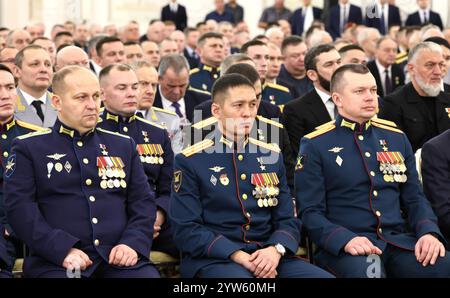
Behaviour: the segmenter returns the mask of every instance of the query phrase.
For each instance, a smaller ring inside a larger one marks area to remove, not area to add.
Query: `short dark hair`
[[[197,43],[199,47],[202,47],[208,38],[209,39],[213,38],[216,39],[223,39],[223,34],[214,32],[207,32],[200,36]]]
[[[299,36],[293,35],[288,37],[283,40],[281,50],[284,55],[284,53],[285,49],[289,46],[296,46],[299,44],[304,43],[304,40]]]
[[[317,57],[323,53],[327,53],[333,50],[337,51],[333,45],[325,44],[324,44],[312,48],[309,50],[305,56],[305,67],[306,71],[311,70],[317,70],[316,65],[317,67]]]
[[[332,76],[331,81],[331,89],[330,87],[331,92],[335,92],[341,88],[342,88],[342,85],[343,77],[345,73],[350,72],[360,74],[365,74],[370,73],[369,69],[364,65],[360,64],[347,64],[340,67],[336,70]]]
[[[124,43],[124,46],[130,46],[139,45],[139,43],[132,41],[128,41]]]
[[[60,31],[62,32],[58,32],[55,36],[55,41],[60,38],[60,37],[65,36],[73,37],[72,33],[71,33],[67,31]]]
[[[108,36],[101,39],[97,42],[96,47],[97,54],[100,58],[102,55],[102,49],[104,44],[112,43],[117,42],[122,42],[119,38],[111,36]]]
[[[240,74],[226,74],[220,77],[214,84],[212,90],[212,98],[213,102],[222,105],[227,97],[230,89],[243,86],[246,86],[254,90],[254,86],[247,78]]]
[[[258,81],[260,80],[259,74],[258,73],[256,69],[252,66],[246,63],[238,63],[229,67],[225,74],[238,74],[242,75],[248,79],[253,85]]]
[[[187,36],[192,32],[198,32],[198,29],[193,27],[188,27],[186,28],[185,28],[184,32],[185,36]]]
[[[247,42],[243,45],[242,46],[240,50],[241,53],[247,54],[249,48],[253,46],[267,46],[267,44],[259,40],[255,39],[254,39]]]
[[[13,73],[12,72],[8,67],[3,64],[0,64],[0,71],[4,71],[9,73],[14,77]]]
[[[363,52],[364,52],[364,49],[363,49],[359,46],[355,44],[351,44],[346,46],[345,46],[340,49],[339,52],[340,55],[344,54],[349,51],[354,50],[359,50]]]
[[[47,37],[43,36],[41,36],[34,38],[30,43],[30,44],[34,44],[35,42],[40,40],[51,41],[51,39]]]
[[[432,42],[445,47],[449,49],[450,49],[450,44],[446,39],[439,37],[430,37],[423,41],[426,42]]]

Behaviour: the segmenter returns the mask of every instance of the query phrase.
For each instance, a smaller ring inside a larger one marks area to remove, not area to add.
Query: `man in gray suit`
[[[175,112],[155,107],[153,105],[158,86],[158,72],[152,65],[145,61],[141,61],[134,64],[133,66],[137,74],[140,86],[139,99],[139,105],[138,109],[142,116],[144,118],[154,123],[164,126],[168,131],[174,153],[175,154],[179,153],[183,148],[182,130],[180,128],[180,118]]]
[[[18,80],[18,89],[17,87],[18,99],[15,115],[16,119],[20,120],[42,127],[53,127],[57,116],[57,113],[51,102],[51,93],[47,91],[51,83],[53,73],[51,59],[47,51],[41,47],[36,45],[30,45],[21,50],[16,56],[15,61],[15,75]]]

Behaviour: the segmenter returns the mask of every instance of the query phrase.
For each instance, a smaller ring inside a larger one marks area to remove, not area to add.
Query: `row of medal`
[[[158,165],[162,165],[164,164],[164,160],[162,156],[163,156],[164,152],[162,147],[161,144],[140,144],[138,145],[137,146],[137,150],[140,157],[141,162],[144,163],[155,165],[160,164]]]
[[[98,175],[102,180],[100,186],[102,189],[125,188],[127,187],[127,183],[124,179],[126,178],[126,174],[124,170],[125,165],[120,157],[113,157],[103,156],[97,158]]]
[[[380,164],[380,171],[384,174],[383,178],[385,182],[389,182],[406,183],[407,181],[407,175],[405,174],[407,170],[405,163],[405,160],[401,152],[377,152],[377,160]]]
[[[279,204],[277,197],[280,193],[279,187],[275,186],[279,184],[279,180],[276,173],[258,173],[256,174],[252,174],[251,183],[256,187],[253,191],[253,196],[257,199],[257,203],[260,208],[275,207]]]

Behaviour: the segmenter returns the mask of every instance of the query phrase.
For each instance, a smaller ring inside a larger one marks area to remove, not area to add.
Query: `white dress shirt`
[[[336,119],[335,118],[335,105],[332,99],[331,100],[331,95],[326,93],[322,91],[317,88],[315,88],[316,91],[319,96],[324,104],[332,120]]]
[[[303,29],[305,33],[311,26],[314,20],[314,17],[313,10],[312,6],[308,6],[303,8],[304,24]]]
[[[23,96],[28,106],[32,106],[32,102],[33,102],[36,100],[41,101],[43,104],[44,106],[47,102],[47,92],[46,92],[39,98],[35,98],[21,89],[19,87],[19,89]]]
[[[159,89],[159,92],[161,96],[162,106],[163,104],[163,109],[164,109],[175,112],[176,114],[176,108],[171,105],[174,103],[166,99],[161,91],[161,89]],[[184,97],[177,102],[180,104],[180,110],[183,115],[183,118],[181,118],[181,122],[183,122],[187,121],[186,114],[186,107]]]

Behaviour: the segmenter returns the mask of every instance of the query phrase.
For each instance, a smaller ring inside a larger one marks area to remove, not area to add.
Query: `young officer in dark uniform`
[[[0,168],[0,185],[3,186],[3,175],[11,149],[12,141],[17,137],[32,132],[45,130],[43,128],[15,119],[14,112],[16,108],[18,95],[15,86],[14,76],[8,67],[0,64],[0,100],[1,104],[0,113],[0,142],[2,165]],[[16,258],[22,250],[22,242],[17,239],[13,231],[7,221],[3,201],[3,187],[0,187],[0,226],[1,224],[0,234],[6,237],[4,244],[6,249],[4,257],[5,267],[3,272],[10,271],[14,264]],[[4,240],[2,236],[0,240]],[[3,260],[3,254],[1,254]]]
[[[300,239],[300,223],[294,215],[294,208],[287,184],[284,166],[278,147],[254,139],[248,136],[255,120],[257,108],[256,92],[252,83],[240,74],[227,74],[220,78],[213,87],[213,114],[220,122],[212,139],[207,139],[186,149],[175,157],[173,189],[169,214],[174,232],[174,240],[182,253],[181,272],[182,277],[248,278],[255,277],[331,277],[327,273],[306,262],[295,257]]]
[[[54,75],[52,86],[55,94],[51,100],[58,112],[58,119],[52,130],[20,137],[15,140],[6,166],[4,191],[6,209],[9,223],[18,236],[30,248],[30,255],[25,258],[24,273],[26,277],[56,277],[60,278],[77,276],[118,278],[133,277],[159,277],[158,273],[149,261],[156,210],[153,192],[147,183],[141,183],[147,179],[133,140],[129,137],[97,128],[101,93],[98,79],[88,70],[75,65],[63,69]]]
[[[319,248],[315,257],[316,263],[339,277],[450,277],[450,260],[441,241],[445,241],[437,225],[437,220],[420,187],[413,153],[406,135],[391,122],[379,119],[373,119],[378,109],[377,86],[374,78],[364,65],[349,64],[337,69],[332,78],[331,85],[332,97],[339,111],[339,115],[336,120],[324,125],[315,132],[307,135],[302,139],[296,169],[296,196],[300,210],[299,214],[311,238]],[[406,220],[402,215],[402,210],[406,211]]]
[[[101,116],[101,122],[98,126],[106,130],[121,133],[130,137],[135,141],[138,153],[148,179],[148,183],[154,191],[157,208],[156,219],[154,229],[154,237],[153,250],[163,251],[178,258],[178,252],[173,242],[169,227],[165,220],[168,212],[173,170],[173,154],[168,133],[164,127],[150,122],[135,115],[138,105],[138,99],[139,85],[137,76],[130,66],[121,64],[113,64],[103,69],[100,74],[100,83],[104,96],[103,101],[105,108]]]

